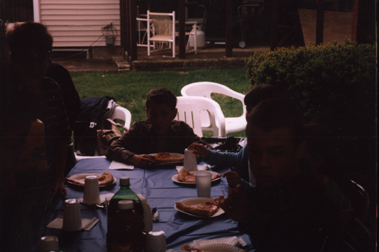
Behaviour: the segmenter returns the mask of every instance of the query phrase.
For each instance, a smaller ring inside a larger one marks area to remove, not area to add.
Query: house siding
[[[45,24],[54,39],[53,47],[81,47],[106,46],[104,33],[116,35],[115,43],[116,47],[120,45],[120,15],[119,0],[34,0],[34,16],[35,21]],[[112,23],[113,28],[103,33],[102,28]]]

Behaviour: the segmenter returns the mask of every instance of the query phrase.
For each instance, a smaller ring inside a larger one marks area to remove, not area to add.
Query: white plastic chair
[[[118,106],[115,107],[115,111],[114,112],[110,117],[110,119],[114,120],[117,119],[124,121],[124,128],[125,126],[128,130],[130,128],[132,115],[131,114],[129,110],[125,108],[118,105]]]
[[[201,125],[200,113],[206,113],[210,119],[210,127],[206,130],[212,131],[214,136],[225,136],[225,119],[220,107],[218,103],[210,99],[205,98],[201,97],[186,97],[182,96],[177,98],[177,111],[178,109],[177,119],[185,122],[193,129],[195,134],[202,138],[203,134],[203,129]]]
[[[236,132],[239,132],[245,130],[247,122],[246,121],[246,108],[244,102],[244,95],[233,90],[221,84],[212,82],[195,82],[197,83],[192,83],[185,86],[181,89],[181,94],[184,96],[200,96],[208,98],[211,98],[211,94],[214,93],[225,95],[239,100],[241,101],[243,109],[242,115],[238,117],[225,117],[225,134]],[[201,122],[203,130],[207,130],[210,126],[209,117],[203,113],[201,118]]]
[[[132,116],[129,110],[125,108],[118,105],[119,106],[116,106],[114,111],[112,115],[109,118],[113,120],[120,120],[124,121],[124,128],[130,129],[131,121]],[[76,159],[79,160],[89,158],[95,158],[106,157],[103,155],[97,155],[96,151],[94,156],[84,156],[75,154]]]

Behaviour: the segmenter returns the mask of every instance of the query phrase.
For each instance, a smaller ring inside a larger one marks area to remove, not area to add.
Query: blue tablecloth
[[[178,184],[172,181],[172,176],[178,173],[174,166],[161,167],[149,170],[137,168],[133,170],[107,170],[111,162],[103,158],[96,158],[94,159],[81,159],[71,171],[68,176],[84,173],[97,173],[101,174],[105,171],[109,172],[117,178],[117,183],[113,186],[100,189],[100,194],[114,193],[118,191],[119,187],[119,182],[118,178],[122,176],[130,176],[131,188],[135,193],[141,193],[148,201],[152,208],[157,207],[159,214],[159,221],[153,222],[153,230],[163,230],[166,235],[167,248],[180,249],[181,245],[185,243],[190,243],[194,240],[199,239],[210,239],[235,236],[242,237],[249,245],[251,244],[248,236],[240,233],[237,228],[237,223],[228,218],[225,214],[212,218],[197,218],[178,212],[174,209],[175,202],[188,198],[197,197],[196,187],[193,185],[186,185]],[[60,250],[67,251],[106,252],[106,237],[107,228],[106,213],[105,209],[98,208],[94,206],[88,206],[81,204],[81,210],[82,218],[86,218],[91,219],[95,216],[101,220],[89,231],[66,232],[62,230],[46,228],[44,235],[56,235],[59,239]],[[224,177],[220,181],[212,183],[211,193],[211,197],[215,198],[221,195],[227,196],[228,185]],[[83,187],[67,185],[67,194],[66,199],[71,198],[83,198]],[[61,199],[56,205],[49,218],[49,222],[59,215],[63,215],[64,199]],[[217,172],[222,173],[227,170],[218,170]]]

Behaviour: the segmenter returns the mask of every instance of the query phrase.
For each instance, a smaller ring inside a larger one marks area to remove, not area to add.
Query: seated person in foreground
[[[193,143],[188,149],[193,150],[194,154],[198,155],[204,158],[205,162],[211,165],[214,165],[230,167],[234,167],[236,171],[231,171],[225,172],[223,176],[227,178],[229,186],[234,187],[238,184],[242,183],[246,187],[249,182],[255,185],[255,181],[254,177],[249,174],[248,163],[247,151],[246,144],[238,153],[228,152],[221,152],[214,150],[209,149],[203,145],[197,143]],[[262,85],[256,85],[246,94],[244,98],[244,102],[247,112],[246,117],[256,105],[263,100],[270,98],[278,97],[282,97],[284,93],[279,87],[269,84]]]
[[[138,167],[145,168],[153,167],[155,164],[155,160],[149,153],[167,152],[176,153],[183,153],[188,146],[194,142],[204,143],[198,136],[194,134],[193,129],[183,121],[178,121],[174,120],[177,114],[176,104],[177,100],[175,95],[171,91],[163,87],[159,87],[148,92],[146,103],[146,113],[148,119],[135,122],[127,132],[119,139],[113,142],[106,152],[107,159],[134,165]]]
[[[324,192],[326,197],[331,201],[340,212],[343,224],[348,222],[352,215],[352,206],[349,199],[341,187],[344,181],[340,179],[342,174],[337,175],[334,171],[334,177],[331,176],[332,170],[337,168],[335,166],[342,165],[333,160],[332,147],[333,146],[331,141],[333,138],[326,132],[328,132],[326,128],[319,124],[308,124],[304,126],[304,138],[307,144],[304,152],[302,156],[303,161],[305,161],[319,185]],[[334,179],[338,179],[342,184],[337,183]]]
[[[236,188],[230,188],[227,197],[221,202],[221,206],[232,220],[239,221],[239,229],[249,235],[256,252],[264,251],[341,251],[341,225],[338,212],[322,192],[310,171],[301,167],[298,162],[307,144],[299,136],[302,129],[302,115],[290,101],[278,98],[264,100],[256,106],[249,115],[246,129],[249,164],[249,168],[256,179],[256,186],[247,193],[238,184]]]

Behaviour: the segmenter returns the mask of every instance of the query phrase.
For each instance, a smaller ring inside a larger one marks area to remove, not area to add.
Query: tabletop
[[[166,237],[167,249],[179,249],[185,243],[189,244],[198,239],[211,239],[237,236],[242,237],[249,247],[251,247],[251,243],[248,235],[240,233],[237,227],[237,222],[228,218],[226,214],[211,218],[199,218],[187,215],[177,211],[173,208],[176,202],[184,199],[197,197],[196,185],[185,185],[176,183],[172,180],[172,176],[178,173],[175,166],[162,166],[152,169],[141,169],[136,167],[132,170],[107,170],[111,162],[105,158],[81,159],[79,160],[68,176],[84,173],[94,173],[101,174],[106,170],[118,179],[114,186],[100,188],[100,194],[116,193],[119,189],[119,178],[123,176],[130,177],[131,188],[135,193],[143,195],[147,200],[151,208],[158,208],[159,220],[153,223],[153,230],[164,230]],[[91,219],[96,216],[100,221],[89,231],[83,231],[69,232],[57,229],[46,228],[43,235],[54,235],[58,237],[59,241],[60,250],[67,251],[102,252],[106,252],[106,240],[105,238],[107,230],[106,211],[95,206],[89,206],[81,204],[81,210],[82,218]],[[219,180],[212,183],[211,192],[211,197],[215,198],[222,195],[226,197],[228,189],[227,181],[224,177]],[[66,184],[67,192],[65,199],[74,198],[78,199],[83,197],[83,187]],[[60,199],[54,206],[48,219],[50,221],[63,214],[64,199]],[[222,173],[228,170],[224,168],[214,171]]]

